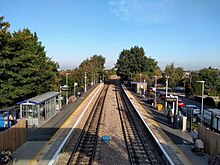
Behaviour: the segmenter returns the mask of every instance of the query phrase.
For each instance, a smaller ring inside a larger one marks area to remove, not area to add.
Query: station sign
[[[177,98],[173,98],[167,97],[166,100],[168,102],[176,102],[177,100]]]
[[[66,85],[62,86],[60,86],[60,90],[63,91],[68,91],[68,86]]]

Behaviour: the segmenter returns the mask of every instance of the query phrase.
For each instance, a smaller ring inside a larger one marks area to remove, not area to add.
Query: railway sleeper
[[[85,146],[86,145],[81,146],[80,151],[80,152],[84,151],[88,151],[93,150],[94,146],[95,145],[87,145]]]
[[[131,143],[132,147],[138,150],[143,150],[144,152],[144,147],[143,149],[142,143],[135,143],[137,142],[133,143],[135,142]]]
[[[86,140],[81,142],[79,145],[80,147],[83,146],[87,146],[94,143],[96,141],[91,139],[86,139]]]
[[[81,158],[85,156],[85,155],[89,156],[90,154],[91,153],[87,153],[80,150],[81,151],[76,151],[78,152],[74,153],[74,158],[73,156],[74,159],[79,158]]]
[[[89,161],[91,157],[92,156],[82,155],[81,154],[77,157],[74,157],[73,161],[77,162],[73,164],[78,164],[82,162],[89,162]]]
[[[139,137],[138,136],[138,134],[134,132],[132,130],[128,132],[130,136],[130,137],[135,138]]]
[[[148,158],[148,157],[145,152],[140,152],[142,151],[138,152],[136,152],[136,151],[132,153],[132,155],[136,155],[138,157],[144,157]]]
[[[89,130],[84,134],[87,135],[95,135],[96,134],[96,130]]]
[[[95,139],[88,139],[84,141],[81,143],[84,145],[94,144],[95,143]]]
[[[135,164],[151,164],[150,160],[146,157],[142,157],[142,158],[136,156],[132,156],[132,162],[135,162]]]
[[[151,157],[157,157],[155,154],[155,152],[151,150],[148,150],[149,155],[151,155]]]
[[[88,141],[88,139],[92,139],[93,140],[97,137],[95,136],[83,136],[82,140],[84,141]]]
[[[144,155],[142,156],[146,155],[146,152],[142,150],[138,150],[134,152],[136,153],[134,154],[140,155]]]
[[[131,139],[131,143],[133,144],[137,144],[142,145],[143,144],[140,139],[134,137],[134,138]]]
[[[73,164],[81,164],[82,165],[87,164],[88,165],[89,163],[90,158],[86,157],[81,157],[77,159]]]

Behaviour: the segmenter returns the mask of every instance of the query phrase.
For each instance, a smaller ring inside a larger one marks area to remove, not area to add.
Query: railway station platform
[[[136,93],[134,93],[124,88],[128,97],[138,112],[142,117],[146,124],[154,135],[155,137],[161,145],[171,159],[174,165],[175,164],[183,164],[208,165],[209,156],[206,154],[203,156],[198,156],[194,153],[191,150],[192,145],[193,146],[190,132],[186,131],[182,131],[179,129],[173,129],[168,123],[166,116],[165,116],[163,111],[159,111],[154,108],[150,107],[142,96]]]
[[[60,136],[56,136],[59,134],[59,129],[68,119],[70,115],[74,113],[80,106],[82,102],[86,100],[90,100],[93,94],[92,92],[94,88],[91,88],[73,103],[66,106],[53,118],[41,127],[39,128],[28,128],[27,133],[27,142],[21,147],[16,150],[13,154],[14,160],[13,164],[17,165],[21,165],[50,164],[49,160],[54,156],[50,153],[55,153],[57,149],[58,149],[64,138]],[[191,152],[192,142],[190,134],[187,132],[183,132],[180,130],[171,128],[167,123],[166,117],[164,116],[162,112],[158,112],[157,110],[146,105],[144,98],[139,95],[126,90],[128,97],[138,110],[140,114],[151,129],[158,141],[162,146],[172,160],[174,164],[189,164],[208,165],[208,156],[198,156],[194,153]],[[67,124],[65,127],[68,128]],[[66,131],[69,132],[67,128]],[[70,123],[70,119],[68,122]],[[76,121],[76,119],[73,120]]]
[[[92,95],[93,91],[95,91],[95,89],[99,87],[99,85],[91,88],[85,93],[82,93],[81,97],[77,98],[76,102],[71,103],[68,105],[63,106],[62,110],[46,123],[40,127],[38,128],[27,128],[27,141],[23,145],[13,152],[13,165],[22,165],[45,164],[45,165],[49,164],[49,161],[52,157],[54,153],[57,150],[64,139],[63,137],[57,136],[58,135],[62,132],[66,133],[70,131],[71,127],[69,129],[67,125],[64,125],[65,123],[69,118],[77,109],[83,108],[85,107],[81,107],[81,103],[82,103],[87,100],[89,100]],[[41,158],[41,162],[36,162],[36,160]],[[71,118],[73,123],[77,120],[72,118]],[[43,152],[45,158],[41,157]],[[58,129],[62,127],[66,127],[62,129]],[[69,122],[71,121],[70,119]],[[47,152],[46,154],[44,153]]]

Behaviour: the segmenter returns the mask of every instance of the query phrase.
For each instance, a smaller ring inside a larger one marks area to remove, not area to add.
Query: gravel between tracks
[[[93,164],[98,165],[104,165],[102,164],[108,165],[112,164],[117,165],[125,165],[130,164],[128,157],[127,150],[122,130],[117,103],[115,91],[115,85],[110,85],[108,91],[105,102],[104,109],[102,114],[99,132],[99,139],[96,150],[95,159],[93,163]],[[68,145],[64,147],[62,154],[60,154],[60,157],[56,164],[66,164],[67,159],[64,159],[70,156],[71,152],[72,145],[75,145],[77,139],[78,139],[80,132],[76,133],[77,131],[81,130],[84,124],[84,122],[80,122],[78,126],[77,125],[78,130],[73,132],[75,133],[72,136],[76,136],[73,138],[69,144],[73,144],[70,146]],[[102,140],[103,135],[104,136],[109,136],[110,138],[110,142],[106,142]],[[83,116],[84,120],[89,113],[86,113],[85,118]],[[78,116],[78,112],[74,115]]]
[[[94,163],[95,165],[102,164],[109,165],[107,164],[124,165],[130,164],[127,153],[126,145],[125,144],[119,114],[117,104],[115,91],[115,87],[114,85],[110,85],[107,96],[106,97],[106,102],[104,106],[104,109],[101,121],[101,126],[99,136],[100,141],[98,143],[96,155]],[[110,142],[107,142],[102,139],[103,136],[109,136],[110,138]]]

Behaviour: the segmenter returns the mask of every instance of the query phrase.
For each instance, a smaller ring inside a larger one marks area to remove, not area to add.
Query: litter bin
[[[163,106],[162,104],[157,104],[157,110],[160,111],[162,110]]]

